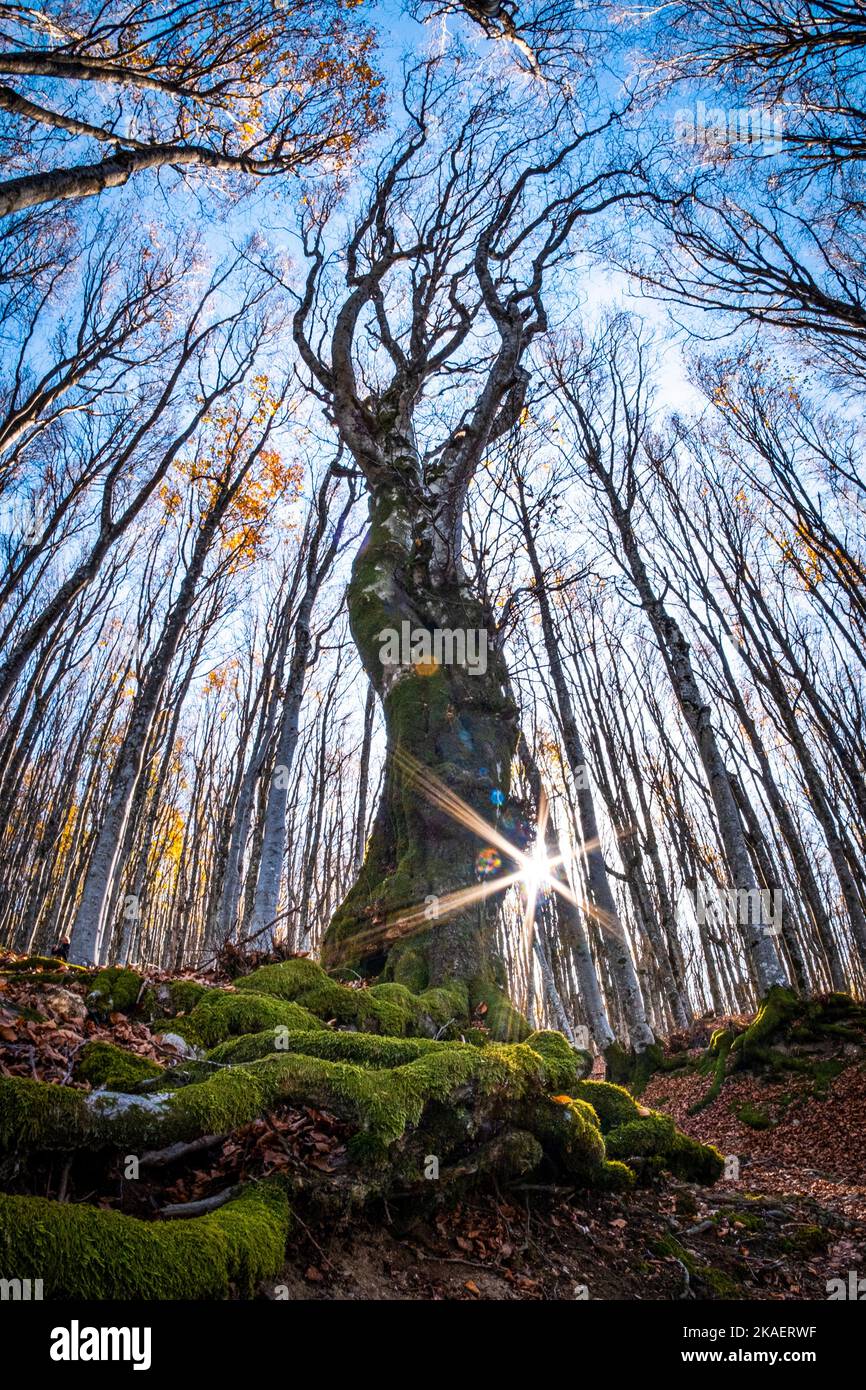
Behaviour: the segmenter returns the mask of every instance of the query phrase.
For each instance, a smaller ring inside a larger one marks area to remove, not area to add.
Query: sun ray
[[[517,865],[516,870],[436,896],[435,912],[431,915],[430,900],[407,907],[351,938],[351,946],[370,945],[378,939],[391,941],[429,929],[431,922],[441,920],[519,884],[523,885],[525,893],[520,940],[526,967],[527,991],[531,973],[538,891],[541,886],[554,891],[596,922],[602,930],[621,939],[623,934],[621,924],[582,896],[575,893],[564,874],[564,856],[560,853],[549,857],[546,852],[546,835],[550,806],[546,793],[542,788],[536,820],[534,850],[528,855],[504,835],[500,829],[448,787],[428,768],[402,749],[391,755],[393,760],[427,800],[482,841],[506,854]],[[583,845],[584,851],[598,847],[595,843]]]

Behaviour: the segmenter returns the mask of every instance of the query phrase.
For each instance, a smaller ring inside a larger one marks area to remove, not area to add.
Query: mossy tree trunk
[[[367,489],[371,523],[349,587],[351,625],[367,673],[383,703],[389,751],[384,792],[359,880],[325,935],[324,962],[386,972],[419,989],[428,980],[495,978],[489,909],[477,903],[446,912],[436,900],[476,884],[476,858],[485,841],[425,797],[416,772],[432,777],[490,822],[506,796],[517,739],[517,715],[489,619],[461,567],[464,509],[469,486],[491,447],[520,423],[529,376],[523,362],[533,338],[548,329],[541,286],[578,219],[628,194],[623,171],[606,160],[601,140],[587,134],[559,147],[546,138],[504,151],[500,138],[504,113],[495,95],[467,104],[433,59],[416,70],[405,90],[408,126],[383,163],[338,267],[327,258],[322,211],[310,211],[302,233],[311,268],[294,322],[295,344]],[[407,656],[382,664],[383,633],[403,634],[464,640],[474,660]]]
[[[451,911],[445,897],[478,882],[477,861],[486,841],[430,798],[422,784],[427,773],[489,822],[497,822],[505,809],[518,733],[517,715],[501,655],[495,650],[492,622],[454,564],[437,572],[436,518],[432,499],[415,495],[395,481],[370,497],[370,528],[354,565],[348,596],[351,628],[368,675],[383,705],[387,738],[387,768],[382,796],[358,880],[334,918],[324,942],[324,962],[388,975],[417,989],[454,978],[468,980],[489,973],[494,957],[491,898]],[[389,663],[384,633],[403,634],[404,626],[415,636],[472,632],[481,660],[466,662],[412,660],[411,647],[401,654],[410,659]],[[502,874],[512,867],[503,855]]]

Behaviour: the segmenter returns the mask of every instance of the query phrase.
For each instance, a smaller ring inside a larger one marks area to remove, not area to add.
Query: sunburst
[[[416,759],[401,749],[392,755],[396,765],[426,800],[477,837],[483,843],[500,851],[515,863],[515,869],[438,896],[432,911],[429,900],[406,908],[351,938],[351,945],[371,944],[377,939],[389,942],[430,929],[432,919],[438,921],[517,886],[523,887],[524,897],[521,942],[527,965],[531,963],[534,938],[537,900],[540,892],[553,891],[595,920],[603,930],[621,938],[622,925],[573,890],[563,873],[563,855],[549,855],[545,843],[550,808],[543,790],[539,802],[532,850],[526,854],[505,836],[497,825],[490,822]],[[585,851],[598,847],[596,843],[583,845]]]

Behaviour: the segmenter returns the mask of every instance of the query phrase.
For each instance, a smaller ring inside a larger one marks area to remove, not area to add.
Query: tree
[[[16,85],[0,84],[0,107],[11,119],[4,138],[10,155],[27,171],[0,181],[0,217],[48,202],[96,195],[148,169],[212,170],[242,181],[346,162],[354,143],[376,123],[380,106],[378,81],[370,65],[372,35],[340,0],[252,3],[247,0],[116,0],[103,6],[84,1],[60,14],[17,5],[3,5],[0,35],[0,71]],[[83,148],[97,150],[98,158],[57,164],[57,155]]]
[[[656,637],[682,715],[698,750],[716,813],[732,888],[749,893],[759,888],[728,769],[713,725],[712,711],[701,690],[685,635],[654,584],[633,519],[639,496],[639,476],[646,404],[643,391],[644,370],[639,344],[623,318],[614,319],[601,334],[601,343],[576,360],[552,355],[553,372],[574,431],[575,444],[581,461],[603,496],[620,544],[623,562]],[[750,912],[748,921],[740,923],[762,995],[790,981],[760,912]],[[635,352],[632,364],[627,363],[630,344]],[[622,420],[622,434],[612,422]]]
[[[507,799],[519,719],[501,652],[490,641],[492,618],[465,580],[461,561],[463,516],[467,490],[487,450],[521,419],[529,373],[522,362],[533,339],[548,327],[541,287],[577,224],[631,194],[630,169],[599,159],[603,129],[589,129],[563,142],[554,111],[541,134],[528,143],[508,138],[495,97],[487,92],[445,136],[446,106],[457,101],[456,87],[429,62],[409,78],[406,91],[412,125],[378,169],[368,202],[345,249],[345,288],[330,293],[321,219],[312,213],[303,230],[311,271],[294,322],[297,347],[366,483],[371,523],[347,592],[352,630],[367,673],[383,703],[388,744],[386,781],[363,869],[325,937],[324,960],[417,981],[490,981],[495,972],[483,891],[451,905],[432,929],[417,930],[419,904],[469,890],[477,878],[478,838],[459,822],[458,800],[481,827]],[[438,633],[447,641],[478,639],[487,659],[475,667],[429,656]],[[407,633],[415,645],[385,665],[383,641]],[[313,348],[317,310],[325,319],[329,358]]]

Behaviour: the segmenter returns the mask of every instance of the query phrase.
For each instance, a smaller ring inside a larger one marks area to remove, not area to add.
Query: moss
[[[630,1190],[635,1186],[636,1176],[633,1170],[624,1163],[618,1160],[607,1160],[596,1179],[596,1185],[603,1190],[618,1192],[625,1192]]]
[[[514,1007],[504,990],[493,982],[482,979],[474,979],[470,986],[470,1003],[473,1014],[482,1016],[484,1024],[493,1038],[502,1042],[522,1042],[531,1031],[525,1017]]]
[[[86,998],[87,1006],[90,1012],[100,1017],[106,1017],[114,1012],[130,1012],[137,1004],[143,983],[142,977],[132,970],[122,967],[110,967],[98,973]]]
[[[641,1108],[625,1088],[605,1081],[583,1080],[576,1085],[573,1093],[576,1097],[590,1103],[598,1115],[603,1133],[607,1133],[614,1128],[640,1116]]]
[[[229,1040],[208,1052],[208,1061],[219,1064],[251,1062],[269,1055],[289,1052],[320,1057],[327,1060],[355,1062],[376,1070],[393,1068],[415,1060],[427,1051],[445,1046],[464,1047],[462,1043],[443,1044],[427,1039],[399,1039],[355,1032],[332,1032],[325,1030],[289,1033],[281,1036],[270,1030]]]
[[[384,1162],[396,1141],[425,1122],[424,1143],[452,1145],[494,1132],[510,1119],[542,1140],[548,1153],[572,1175],[586,1177],[604,1166],[604,1145],[593,1109],[582,1101],[567,1098],[562,1108],[550,1100],[551,1082],[560,1080],[563,1062],[522,1045],[444,1043],[309,1031],[297,1039],[306,1052],[272,1053],[255,1062],[219,1067],[208,1079],[150,1095],[120,1095],[110,1092],[81,1093],[40,1082],[0,1081],[0,1102],[6,1147],[45,1148],[135,1144],[153,1147],[210,1133],[225,1133],[256,1118],[278,1102],[295,1100],[340,1114],[355,1127],[350,1151],[360,1161]],[[445,1148],[426,1149],[444,1155]]]
[[[685,1181],[711,1185],[722,1177],[725,1167],[724,1155],[714,1146],[704,1144],[681,1131],[677,1130],[671,1147],[666,1155],[666,1165],[670,1172]]]
[[[389,957],[389,965],[394,981],[403,985],[415,994],[420,994],[427,988],[429,981],[429,973],[423,952],[417,948],[405,946],[399,953],[394,953],[394,958]]]
[[[731,1046],[731,1060],[737,1065],[745,1065],[755,1053],[759,1054],[774,1035],[802,1012],[802,1005],[792,990],[775,985],[768,993],[751,1025],[736,1037]]]
[[[0,1195],[0,1269],[4,1275],[43,1280],[45,1297],[57,1299],[211,1299],[228,1297],[231,1292],[250,1297],[261,1280],[276,1274],[283,1263],[291,1216],[286,1194],[273,1183],[251,1186],[217,1211],[199,1218],[150,1222],[90,1206],[54,1202],[43,1198]]]
[[[75,1066],[75,1075],[78,1080],[89,1082],[91,1086],[120,1091],[132,1090],[142,1081],[161,1076],[164,1070],[157,1064],[145,1058],[107,1042],[94,1041],[86,1044],[78,1056]]]
[[[83,1091],[26,1078],[0,1078],[0,1149],[10,1151],[34,1148],[73,1148],[86,1141],[92,1130],[86,1095]]]
[[[739,1284],[733,1277],[721,1269],[708,1265],[700,1265],[696,1271],[697,1275],[712,1291],[715,1297],[721,1300],[740,1300],[743,1295]]]
[[[671,1233],[652,1242],[652,1250],[659,1256],[676,1258],[687,1271],[690,1277],[705,1284],[715,1297],[721,1299],[737,1299],[742,1296],[740,1288],[735,1279],[723,1270],[702,1263],[675,1238]]]
[[[93,972],[87,967],[76,965],[57,958],[35,955],[16,960],[3,960],[0,969],[0,973],[15,972],[35,972],[47,970],[66,976],[67,980],[87,976]]]
[[[710,1218],[716,1226],[729,1221],[753,1233],[763,1230],[765,1222],[762,1214],[743,1208],[732,1211],[716,1212]]]
[[[208,991],[207,987],[195,981],[186,979],[177,979],[169,982],[167,987],[171,1012],[176,1015],[191,1012]]]
[[[772,1127],[772,1120],[765,1110],[747,1101],[735,1110],[736,1115],[739,1121],[747,1126],[756,1130],[763,1130]]]
[[[727,1059],[736,1036],[734,1029],[715,1030],[711,1037],[708,1050],[699,1067],[704,1074],[711,1073],[713,1078],[707,1091],[689,1110],[689,1114],[696,1114],[711,1104],[719,1095],[726,1073]]]
[[[650,1112],[612,1128],[606,1137],[607,1151],[612,1157],[624,1159],[668,1154],[673,1146],[676,1130],[672,1119],[657,1112]]]
[[[448,985],[440,986],[425,990],[417,996],[423,1010],[440,1028],[450,1022],[466,1019],[469,1015],[469,990],[465,983],[455,981]]]
[[[784,1236],[780,1242],[782,1248],[791,1253],[805,1255],[811,1255],[820,1253],[826,1250],[831,1238],[830,1232],[817,1225],[811,1224],[799,1227],[789,1235]]]
[[[605,1146],[594,1111],[584,1102],[560,1096],[540,1113],[536,1123],[548,1147],[554,1150],[561,1164],[569,1174],[581,1180],[592,1183],[599,1179],[606,1162]]]
[[[592,1067],[592,1058],[589,1053],[573,1048],[563,1034],[553,1031],[535,1031],[527,1036],[525,1040],[526,1046],[539,1053],[546,1060],[551,1086],[567,1091],[576,1086]]]
[[[32,972],[17,972],[13,974],[5,970],[0,970],[0,979],[7,979],[36,986],[48,984],[59,985],[68,989],[71,984],[87,984],[91,978],[95,978],[95,972],[85,972],[72,974],[64,971],[41,970]]]
[[[468,987],[459,983],[436,987],[416,996],[403,984],[395,981],[379,984],[363,989],[351,988],[333,979],[316,961],[300,958],[264,967],[237,981],[238,990],[254,992],[296,1002],[321,1019],[355,1025],[363,1031],[380,1033],[398,1037],[413,1035],[431,1036],[450,1022],[469,1017]]]
[[[220,990],[210,990],[205,993],[190,1014],[159,1023],[154,1031],[174,1033],[192,1045],[210,1048],[230,1037],[261,1032],[265,1029],[285,1028],[294,1031],[322,1028],[322,1024],[313,1014],[299,1004],[263,994],[254,994],[248,991],[234,993]]]
[[[845,1062],[837,1058],[828,1058],[816,1062],[813,1071],[814,1079],[812,1089],[812,1095],[817,1099],[823,1100],[828,1097],[833,1080],[847,1068]]]
[[[613,1083],[626,1086],[636,1095],[641,1095],[653,1074],[664,1065],[664,1052],[661,1044],[655,1043],[639,1052],[628,1050],[619,1043],[614,1041],[605,1051],[606,1075]]]

